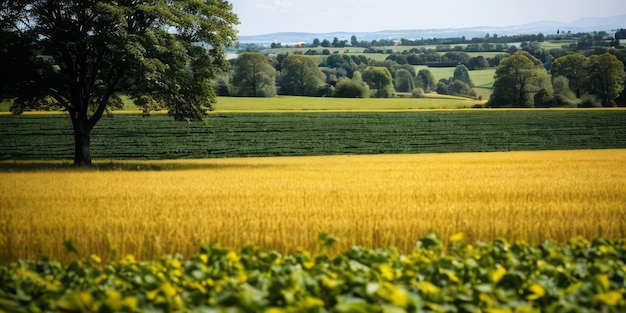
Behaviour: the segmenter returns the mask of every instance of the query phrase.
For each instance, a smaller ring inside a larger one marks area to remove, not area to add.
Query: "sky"
[[[280,32],[303,32],[316,33],[339,32],[367,32],[385,30],[454,28],[480,26],[511,26],[545,20],[569,23],[584,17],[605,17],[626,14],[626,1],[622,0],[447,0],[262,0],[229,0],[233,5],[233,11],[239,16],[240,24],[236,26],[240,36],[256,35]]]

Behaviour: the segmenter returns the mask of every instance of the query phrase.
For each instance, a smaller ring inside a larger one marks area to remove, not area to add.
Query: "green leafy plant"
[[[445,240],[432,233],[418,240],[418,247],[409,254],[401,254],[395,249],[371,249],[355,246],[335,256],[321,255],[314,257],[308,251],[300,251],[288,256],[250,246],[237,251],[215,245],[203,245],[197,254],[184,259],[181,255],[167,255],[155,260],[138,262],[130,255],[108,264],[95,255],[79,257],[73,262],[65,264],[50,260],[13,262],[0,267],[0,311],[13,312],[133,312],[212,311],[253,312],[623,312],[626,308],[626,270],[625,261],[626,241],[597,238],[591,241],[577,236],[562,244],[549,241],[536,245],[498,239],[490,244],[479,242],[472,244],[464,243],[463,234],[456,234]],[[329,248],[338,238],[328,234],[321,234],[319,238],[323,246]]]

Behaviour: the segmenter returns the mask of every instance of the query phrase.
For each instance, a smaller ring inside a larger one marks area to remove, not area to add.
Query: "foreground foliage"
[[[232,312],[533,312],[620,312],[626,309],[624,294],[626,290],[626,240],[610,241],[599,238],[591,241],[576,236],[563,244],[547,241],[541,244],[510,243],[501,238],[491,243],[464,244],[462,233],[451,236],[446,244],[435,234],[431,233],[417,241],[416,249],[409,254],[401,254],[394,248],[375,250],[355,246],[335,257],[325,253],[337,238],[324,234],[320,234],[321,250],[315,255],[303,250],[289,256],[248,246],[238,251],[211,245],[202,246],[198,253],[186,259],[178,255],[168,255],[152,261],[138,262],[130,255],[118,261],[103,261],[97,256],[79,257],[69,264],[48,260],[14,262],[0,268],[0,311],[22,312],[53,311],[79,312],[144,311],[164,312],[169,311],[217,312],[227,309]]]

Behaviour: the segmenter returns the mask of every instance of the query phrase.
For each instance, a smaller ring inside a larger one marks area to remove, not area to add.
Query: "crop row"
[[[564,111],[506,111],[479,110],[475,111],[370,113],[217,113],[210,115],[206,123],[179,123],[164,115],[154,115],[145,119],[137,115],[123,114],[103,119],[94,129],[92,137],[92,156],[96,159],[149,159],[202,158],[248,156],[286,156],[305,155],[452,152],[622,148],[626,145],[626,110]],[[25,115],[20,116],[0,116],[0,123],[3,127],[3,135],[0,139],[0,159],[70,159],[74,156],[71,123],[66,115]]]
[[[213,245],[204,245],[198,253],[186,259],[178,255],[168,255],[152,261],[139,262],[129,255],[117,260],[103,260],[97,255],[78,257],[67,265],[52,260],[14,262],[0,267],[0,311],[15,312],[61,311],[68,312],[167,312],[178,311],[203,312],[348,312],[624,312],[626,285],[626,244],[624,240],[610,241],[599,238],[590,242],[581,237],[576,237],[563,244],[549,242],[533,245],[499,239],[490,244],[484,243],[466,244],[461,233],[451,236],[446,245],[434,232],[416,241],[416,250],[404,255],[392,248],[376,250],[355,246],[337,255],[328,255],[325,250],[337,239],[331,235],[320,234],[320,248],[318,252],[299,251],[289,256],[248,246],[238,251]]]

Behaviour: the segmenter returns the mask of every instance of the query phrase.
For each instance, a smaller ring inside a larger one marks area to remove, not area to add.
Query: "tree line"
[[[223,76],[217,83],[218,87],[218,93],[222,95],[268,97],[274,96],[278,94],[304,96],[328,96],[361,98],[370,97],[389,97],[394,96],[396,92],[411,93],[417,88],[422,88],[422,92],[434,90],[435,84],[433,75],[427,69],[416,72],[414,67],[409,65],[401,65],[396,62],[389,60],[378,62],[369,59],[362,55],[350,55],[336,53],[328,57],[321,64],[316,63],[314,58],[306,55],[298,54],[283,54],[276,56],[267,56],[257,52],[245,52],[240,54],[233,63],[232,75]]]
[[[368,52],[373,51],[382,51],[376,48],[401,45],[407,47],[433,45],[438,47],[438,51],[442,52],[455,50],[484,51],[484,47],[490,47],[488,49],[501,51],[506,50],[509,44],[523,42],[565,41],[577,41],[580,47],[617,47],[621,46],[621,39],[626,39],[626,29],[617,29],[615,33],[611,34],[605,31],[585,32],[572,33],[571,31],[557,30],[557,34],[545,34],[541,33],[533,34],[525,34],[509,35],[487,34],[483,37],[466,38],[465,36],[457,37],[411,39],[404,38],[396,39],[377,39],[369,41],[359,40],[356,35],[352,35],[349,41],[335,37],[332,40],[315,38],[311,43],[298,44],[299,47],[310,48],[320,47],[329,48],[359,47],[369,49]],[[239,49],[248,51],[262,48],[251,44],[240,44]],[[282,48],[291,46],[275,42],[270,45],[271,48]]]
[[[460,96],[475,97],[474,85],[468,72],[478,67],[472,65],[475,60],[464,53],[448,52],[441,57],[451,64],[456,64],[453,76],[436,81],[429,69],[422,69],[416,72],[415,67],[398,59],[396,54],[390,56],[384,61],[374,61],[362,55],[333,54],[318,64],[313,57],[300,54],[282,54],[275,56],[267,56],[257,52],[248,52],[240,54],[233,64],[232,76],[223,77],[217,82],[220,95],[269,97],[279,94],[304,96],[367,97],[393,97],[399,94],[407,94],[414,97],[422,97],[424,93],[433,92]],[[626,58],[626,50],[614,49],[588,56],[579,52],[567,53],[554,58],[550,53],[546,59],[545,50],[537,49],[533,50],[534,44],[529,44],[525,48],[517,50],[511,54],[494,57],[496,70],[492,95],[488,104],[493,107],[506,107],[605,106],[626,105],[626,97],[624,93],[624,62]],[[487,67],[491,63],[483,58],[484,65],[478,68]]]
[[[571,53],[556,59],[552,62],[548,72],[541,61],[525,51],[519,51],[504,59],[496,69],[493,93],[488,104],[495,107],[570,107],[613,106],[626,104],[626,97],[624,90],[626,80],[625,69],[623,60],[626,56],[626,51],[619,50],[593,55],[588,57],[580,53]]]

